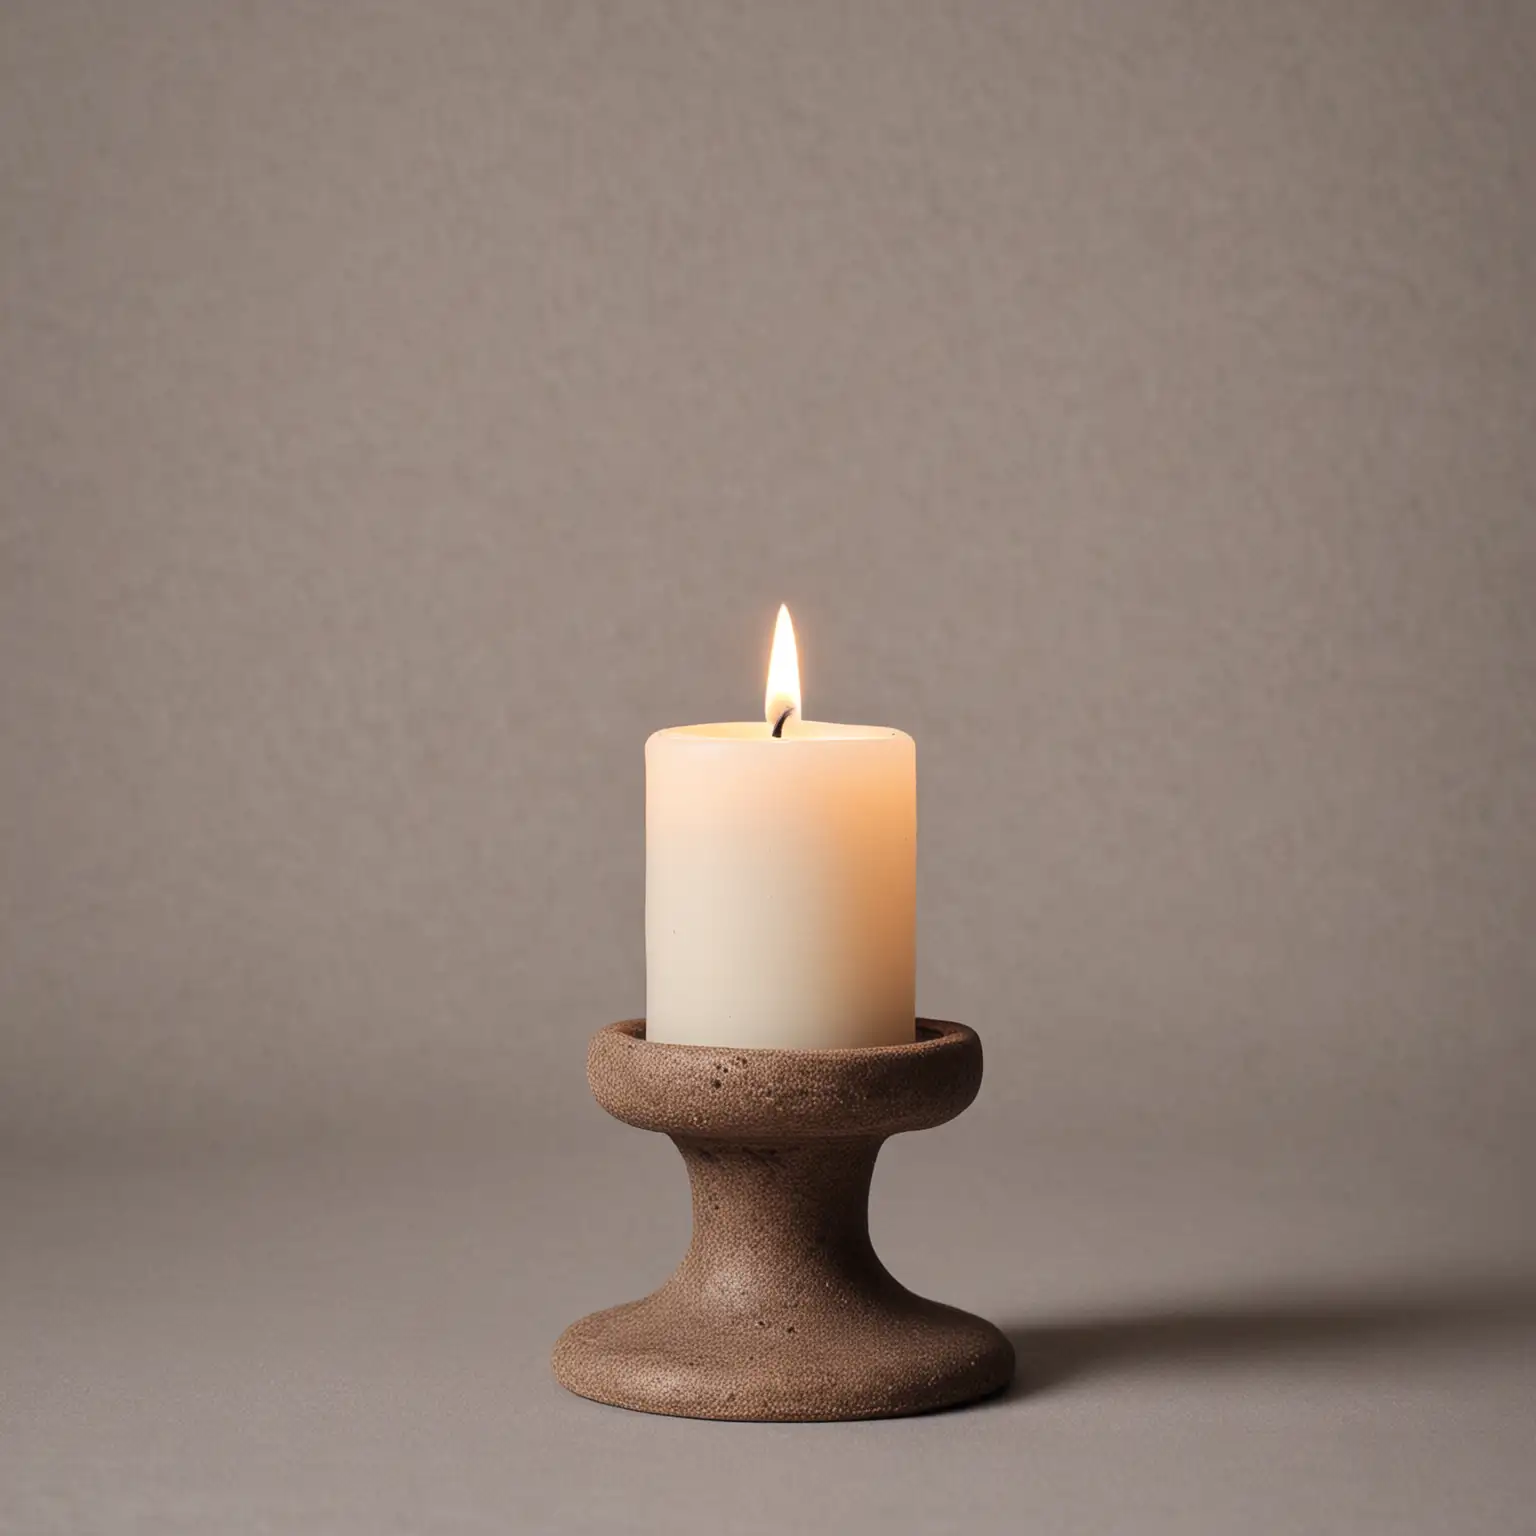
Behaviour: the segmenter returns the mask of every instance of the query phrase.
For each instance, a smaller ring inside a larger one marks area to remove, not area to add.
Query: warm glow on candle
[[[791,719],[801,717],[801,690],[797,649],[793,627],[787,606],[781,604],[777,617],[768,672],[765,700],[765,715],[769,724],[777,727],[788,711]]]
[[[768,724],[746,719],[655,731],[646,744],[646,870],[647,1040],[665,1044],[814,1050],[910,1044],[915,1040],[915,918],[916,772],[913,739],[893,728],[803,719],[797,645],[789,611],[779,608],[764,701]]]

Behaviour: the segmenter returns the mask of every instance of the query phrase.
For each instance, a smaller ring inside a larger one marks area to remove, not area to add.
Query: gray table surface
[[[1536,1258],[1514,1165],[1473,1146],[1188,1146],[1176,1138],[1034,1142],[1001,1103],[985,1101],[955,1125],[891,1143],[878,1170],[872,1221],[885,1258],[912,1286],[993,1315],[1019,1343],[1022,1379],[1004,1400],[917,1420],[822,1426],[714,1424],[645,1417],[571,1398],[551,1380],[546,1355],[560,1327],[583,1311],[639,1293],[662,1278],[687,1239],[686,1180],[666,1141],[606,1123],[596,1109],[503,1133],[371,1146],[362,1143],[58,1160],[6,1166],[0,1322],[0,1527],[23,1536],[106,1532],[899,1531],[1512,1533],[1527,1528],[1536,1493]]]

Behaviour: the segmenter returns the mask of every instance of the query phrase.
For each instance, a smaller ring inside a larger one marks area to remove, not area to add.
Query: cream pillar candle
[[[915,1034],[915,746],[906,733],[883,727],[841,725],[800,720],[798,678],[787,611],[780,609],[764,721],[691,726],[658,731],[646,743],[646,841],[647,1035],[651,1040],[728,1047],[832,1048],[910,1042]]]

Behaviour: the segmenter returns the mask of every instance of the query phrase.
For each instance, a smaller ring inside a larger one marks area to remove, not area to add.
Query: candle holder
[[[1014,1349],[998,1328],[980,1318],[911,1293],[890,1275],[874,1252],[868,1229],[868,1192],[879,1147],[892,1134],[937,1126],[961,1113],[976,1096],[983,1072],[980,1038],[965,1025],[919,1019],[913,1044],[828,1050],[722,1048],[649,1042],[640,1019],[611,1025],[594,1035],[588,1054],[588,1083],[602,1108],[627,1124],[669,1134],[685,1160],[693,1192],[693,1235],[687,1254],[673,1276],[650,1296],[582,1318],[565,1331],[555,1347],[552,1366],[560,1383],[578,1395],[634,1410],[695,1418],[770,1421],[823,1421],[898,1416],[953,1406],[998,1391],[1013,1378]]]

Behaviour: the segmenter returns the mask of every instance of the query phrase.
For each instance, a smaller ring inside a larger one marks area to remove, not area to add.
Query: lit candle
[[[764,721],[687,726],[658,731],[646,743],[646,851],[647,1037],[652,1040],[726,1047],[834,1048],[911,1042],[915,1033],[915,745],[910,736],[890,728],[802,720],[798,666],[790,615],[781,607],[770,662]]]

